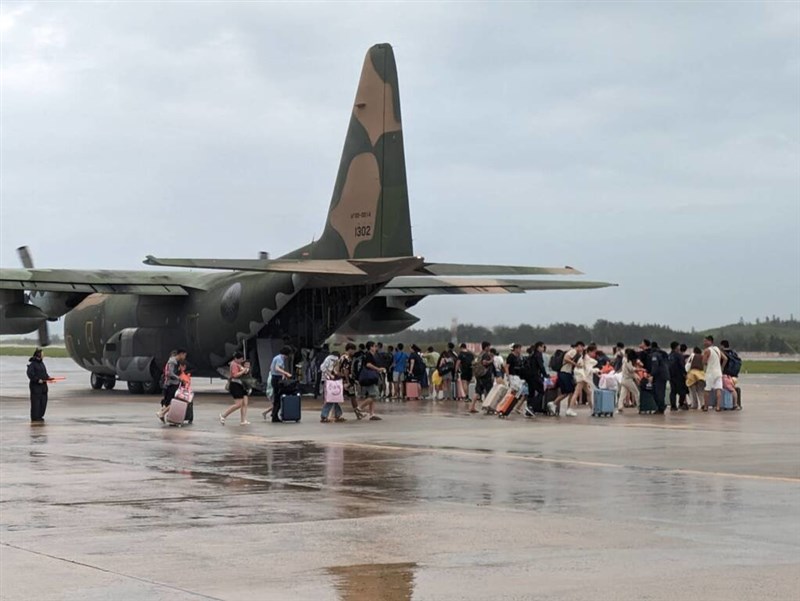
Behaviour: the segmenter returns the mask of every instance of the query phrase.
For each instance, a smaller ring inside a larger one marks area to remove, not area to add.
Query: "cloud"
[[[615,290],[532,294],[517,298],[429,299],[416,308],[425,325],[448,323],[452,316],[476,322],[618,319],[663,320],[680,327],[713,325],[768,312],[789,314],[800,300],[798,233],[800,222],[800,14],[792,4],[464,4],[414,4],[164,3],[4,4],[0,13],[2,90],[0,149],[0,261],[12,266],[14,247],[30,243],[40,265],[136,268],[145,254],[248,257],[260,250],[283,253],[321,233],[363,53],[372,42],[391,41],[397,53],[416,251],[434,260],[576,265],[592,278],[621,282]],[[245,217],[229,218],[233,206]]]

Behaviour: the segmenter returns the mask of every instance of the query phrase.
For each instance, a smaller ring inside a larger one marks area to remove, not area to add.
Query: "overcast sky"
[[[619,282],[616,289],[483,297],[428,298],[415,309],[425,327],[448,324],[451,318],[488,325],[610,319],[703,328],[770,314],[800,313],[800,3],[303,4],[215,3],[16,3],[2,2],[2,132],[0,264],[16,267],[15,247],[28,243],[39,267],[139,268],[144,255],[251,258],[263,249],[277,256],[321,234],[364,53],[373,42],[392,42],[398,63],[415,251],[432,261],[577,266],[591,279]]]

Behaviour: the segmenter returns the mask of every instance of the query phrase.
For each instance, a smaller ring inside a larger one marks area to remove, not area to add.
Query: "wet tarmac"
[[[306,401],[301,424],[267,424],[259,420],[266,400],[255,399],[250,426],[220,425],[215,417],[229,401],[216,384],[201,383],[192,427],[163,428],[154,416],[158,399],[117,391],[88,391],[88,377],[66,360],[49,360],[50,372],[69,379],[52,387],[46,425],[29,425],[23,359],[1,358],[0,363],[0,596],[3,600],[244,599],[369,601],[444,600],[663,600],[800,599],[800,382],[796,376],[749,376],[742,379],[745,411],[719,414],[691,412],[662,416],[621,415],[611,419],[591,418],[584,408],[577,418],[500,419],[467,415],[462,403],[379,404],[384,421],[319,424],[317,403]]]

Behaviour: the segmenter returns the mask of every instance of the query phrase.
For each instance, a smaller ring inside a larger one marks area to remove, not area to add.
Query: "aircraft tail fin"
[[[389,44],[379,44],[370,48],[366,55],[358,86],[323,236],[312,246],[311,257],[317,259],[342,259],[413,256],[413,252],[397,73],[393,50]]]

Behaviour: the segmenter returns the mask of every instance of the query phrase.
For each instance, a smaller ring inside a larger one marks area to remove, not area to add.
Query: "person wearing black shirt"
[[[369,416],[369,420],[377,421],[382,419],[375,414],[375,400],[378,396],[378,384],[382,373],[385,374],[386,369],[380,366],[380,362],[375,353],[375,342],[368,341],[365,348],[363,366],[358,376],[362,401],[359,403],[358,408],[361,413],[365,412]]]
[[[523,364],[522,351],[522,346],[516,343],[512,345],[512,351],[508,356],[505,363],[506,375],[513,376],[522,377]]]
[[[27,376],[29,380],[30,402],[31,402],[30,417],[32,423],[40,423],[44,422],[44,416],[46,411],[48,399],[48,381],[50,377],[43,362],[43,354],[42,350],[37,348],[30,359],[27,369]]]
[[[535,410],[544,411],[544,380],[546,377],[546,369],[543,356],[544,343],[539,341],[535,343],[529,356],[526,376],[529,392],[525,413],[526,417],[533,417]]]
[[[657,414],[663,414],[666,409],[666,386],[670,376],[667,353],[660,349],[655,341],[650,344],[648,359],[649,363],[645,364],[652,379],[653,393],[657,407]]]
[[[474,354],[468,350],[466,343],[460,344],[460,351],[457,357],[456,369],[459,374],[459,400],[469,400],[469,385],[473,377],[473,365],[475,358]]]
[[[671,410],[676,411],[679,409],[688,410],[687,398],[688,388],[686,384],[685,356],[680,350],[679,342],[673,341],[670,346],[671,350],[668,359],[670,390],[669,398]]]

